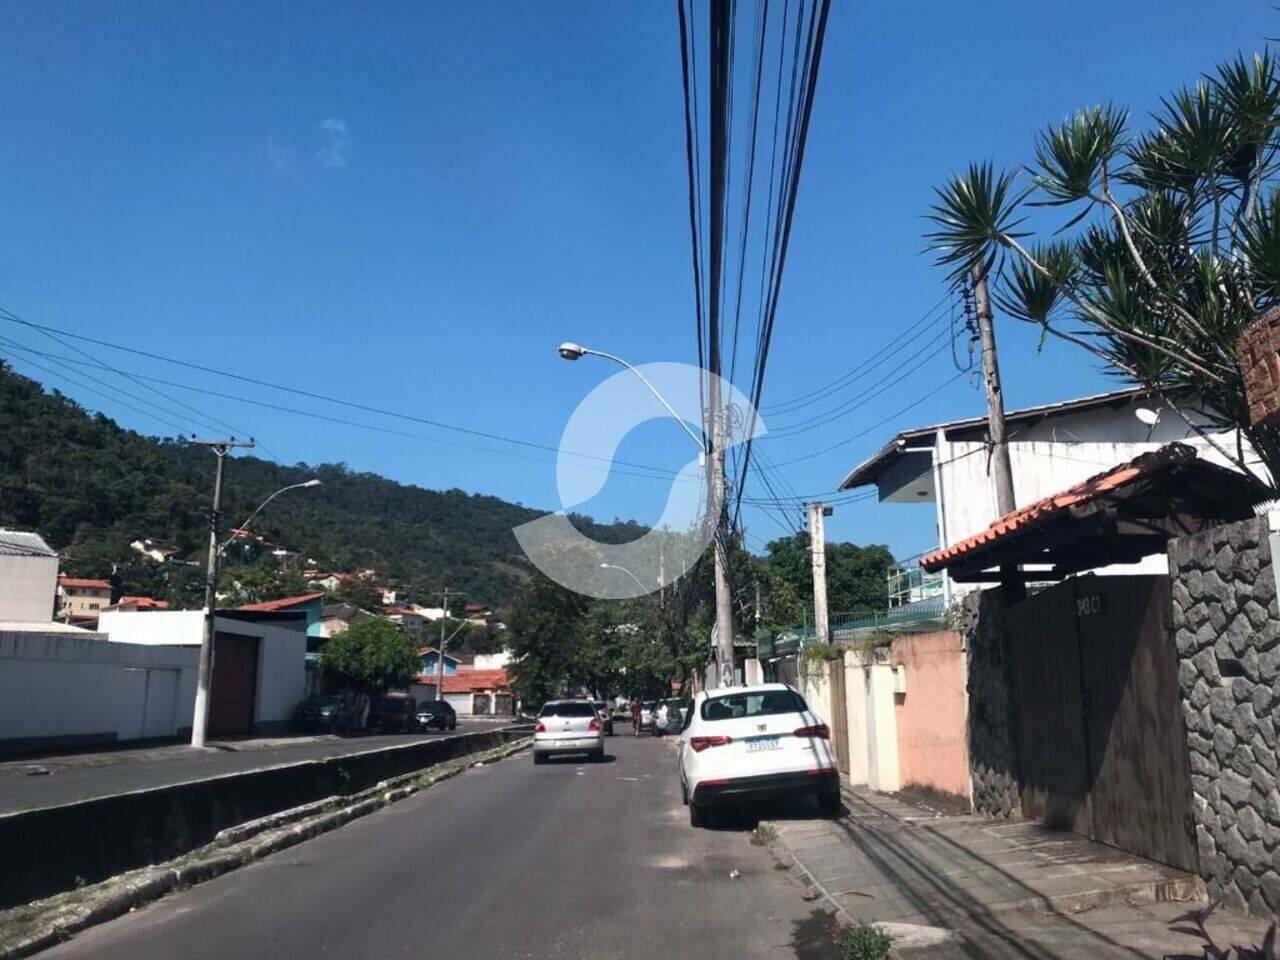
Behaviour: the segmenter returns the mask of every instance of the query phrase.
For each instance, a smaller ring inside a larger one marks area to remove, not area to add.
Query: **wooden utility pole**
[[[216,455],[216,466],[212,508],[210,516],[210,541],[205,586],[205,602],[202,638],[199,659],[192,728],[191,746],[204,748],[206,739],[216,623],[216,599],[220,566],[220,554],[218,541],[224,466],[229,451],[234,448],[253,448],[253,441],[221,440],[200,440],[192,438],[189,442],[194,445],[208,446]]]
[[[995,488],[997,512],[1001,517],[1016,509],[1012,473],[1008,450],[1003,397],[990,302],[987,273],[982,264],[976,264],[972,270],[974,299],[981,344],[984,382],[988,405],[989,433],[992,446],[991,467]]]
[[[813,581],[815,635],[819,642],[830,643],[825,555],[825,517],[832,513],[832,509],[819,502],[812,502],[808,505],[809,515],[810,546]]]

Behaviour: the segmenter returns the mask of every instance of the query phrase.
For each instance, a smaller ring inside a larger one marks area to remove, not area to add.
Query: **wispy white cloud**
[[[345,167],[349,163],[350,147],[350,138],[345,120],[338,118],[327,118],[319,124],[319,130],[326,135],[328,142],[315,155],[316,160],[324,167],[338,169]]]

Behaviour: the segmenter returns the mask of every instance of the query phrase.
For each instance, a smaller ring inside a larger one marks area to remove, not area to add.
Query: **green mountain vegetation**
[[[647,676],[646,687],[688,677],[706,657],[713,616],[710,564],[703,561],[671,591],[672,602],[657,609],[652,598],[619,604],[588,601],[535,577],[511,530],[541,512],[491,496],[423,489],[336,464],[284,466],[248,455],[229,460],[224,489],[224,531],[238,523],[275,490],[316,477],[323,485],[282,495],[255,521],[253,532],[298,554],[278,560],[265,545],[242,539],[229,548],[221,582],[230,602],[255,602],[305,592],[301,571],[312,563],[324,571],[352,572],[368,568],[418,602],[431,604],[445,585],[501,612],[524,630],[524,672],[532,687],[545,689],[574,677],[593,688],[611,689],[623,646],[631,677]],[[114,599],[124,594],[156,596],[180,607],[200,607],[215,459],[208,449],[130,431],[0,364],[0,527],[37,531],[64,554],[63,572],[111,579]],[[811,620],[812,598],[808,537],[800,534],[771,542],[763,556],[750,555],[735,541],[730,555],[737,635],[750,638],[755,628],[755,584],[760,584],[762,626],[775,631]],[[830,610],[883,609],[890,552],[881,545],[827,544]],[[575,526],[597,541],[620,543],[639,537],[646,529],[632,522],[605,524],[574,516]],[[187,562],[154,563],[129,546],[142,537],[172,545]],[[380,597],[370,584],[354,581],[334,596],[359,606],[376,607]]]
[[[111,579],[117,594],[154,595],[185,607],[200,606],[215,459],[208,449],[140,435],[0,364],[0,526],[37,531],[65,555],[63,572]],[[371,568],[419,602],[429,603],[442,587],[466,592],[468,602],[505,607],[531,571],[511,531],[542,512],[497,498],[457,490],[433,491],[335,464],[283,466],[250,456],[238,456],[227,462],[222,529],[236,525],[277,488],[318,477],[323,486],[282,495],[255,523],[253,532],[300,555],[280,561],[256,544],[240,543],[229,550],[222,583],[236,598],[247,602],[290,595],[306,589],[299,572],[308,559],[327,572]],[[635,523],[601,524],[575,516],[575,525],[593,538],[623,543],[644,533]],[[129,547],[139,537],[173,544],[191,564],[152,562]]]

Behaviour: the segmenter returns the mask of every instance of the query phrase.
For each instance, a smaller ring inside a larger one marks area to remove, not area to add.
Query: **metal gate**
[[[827,673],[830,693],[831,711],[831,736],[835,749],[837,765],[841,773],[848,775],[850,771],[850,757],[846,698],[845,669],[843,657],[827,661]]]
[[[208,733],[215,736],[237,735],[250,733],[253,727],[258,666],[258,638],[219,633],[215,637],[209,707]]]
[[[1190,770],[1177,676],[1176,652],[1169,627],[1170,583],[1165,576],[1081,577],[1065,582],[1010,607],[1008,618],[1023,808],[1026,814],[1143,856],[1192,871],[1199,867],[1190,823]]]

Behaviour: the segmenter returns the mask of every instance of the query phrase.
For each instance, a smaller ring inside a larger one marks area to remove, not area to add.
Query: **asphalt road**
[[[674,755],[662,740],[621,736],[607,740],[608,760],[600,765],[561,760],[535,768],[527,752],[469,772],[329,833],[103,925],[40,955],[43,960],[134,960],[142,956],[201,960],[267,960],[341,958],[491,960],[510,958],[635,958],[733,960],[834,957],[830,919],[764,848],[751,845],[745,825],[713,831],[690,829],[674,775]]]
[[[493,728],[495,724],[461,722],[456,731],[381,735],[295,743],[271,748],[237,750],[164,748],[156,752],[164,755],[142,759],[125,751],[80,757],[73,762],[57,758],[8,762],[0,766],[0,814],[178,783],[288,763],[356,753],[394,745]],[[48,770],[42,775],[30,775],[21,771],[28,769]]]

